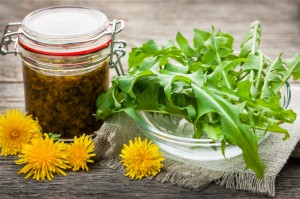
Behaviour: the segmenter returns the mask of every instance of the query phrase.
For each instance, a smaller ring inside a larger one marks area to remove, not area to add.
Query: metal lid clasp
[[[110,60],[109,64],[110,68],[115,68],[116,72],[117,72],[118,76],[125,75],[125,73],[121,62],[121,58],[125,56],[126,52],[124,49],[126,46],[126,42],[122,40],[115,40],[115,34],[116,34],[122,31],[124,27],[124,21],[120,20],[113,20],[112,25],[111,39],[110,54]],[[114,57],[116,58],[114,61]]]
[[[19,54],[17,45],[19,30],[13,31],[13,29],[19,28],[22,23],[23,22],[15,22],[13,23],[9,23],[6,27],[4,31],[3,37],[2,37],[0,45],[0,54],[2,55],[13,54],[17,55]],[[14,44],[13,50],[11,50],[10,45]]]

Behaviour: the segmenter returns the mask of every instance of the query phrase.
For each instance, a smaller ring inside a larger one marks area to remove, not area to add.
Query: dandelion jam
[[[3,55],[11,53],[20,54],[22,60],[26,111],[38,120],[44,132],[61,134],[61,138],[75,138],[73,137],[84,134],[91,134],[101,126],[102,121],[96,121],[92,114],[96,112],[96,100],[99,95],[107,90],[109,86],[109,68],[114,67],[120,75],[120,70],[117,65],[124,53],[119,54],[125,46],[125,42],[119,42],[114,40],[115,34],[119,32],[123,29],[124,25],[123,21],[117,21],[109,22],[106,16],[102,12],[88,8],[64,6],[65,7],[53,7],[41,9],[31,13],[26,16],[22,23],[12,23],[7,26],[1,42],[0,50]],[[10,51],[8,47],[10,43],[15,43],[15,51]],[[15,33],[8,29],[14,26],[18,26],[18,30]],[[113,55],[116,55],[117,61],[113,62]],[[12,39],[14,35],[18,39]],[[120,65],[122,74],[123,70]]]
[[[25,103],[26,109],[29,113],[38,118],[43,131],[48,132],[62,133],[62,136],[66,138],[73,137],[82,133],[91,133],[100,127],[101,121],[96,121],[92,115],[95,111],[95,101],[99,94],[105,92],[108,88],[109,84],[108,67],[107,61],[97,65],[95,70],[79,74],[56,76],[52,76],[48,74],[44,74],[33,69],[29,63],[23,61],[23,72],[25,92]]]

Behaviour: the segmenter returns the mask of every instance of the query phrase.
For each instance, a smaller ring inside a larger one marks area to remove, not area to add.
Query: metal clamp
[[[17,26],[19,28],[22,23],[20,22],[15,22],[13,23],[9,23],[6,27],[4,31],[3,37],[2,37],[0,45],[0,54],[2,55],[13,54],[17,55],[19,54],[17,46],[18,36],[19,32],[18,30],[14,31],[13,31],[10,29],[14,27],[14,30]],[[13,51],[12,49],[11,51],[9,46],[12,44],[14,44]]]
[[[124,21],[120,20],[113,20],[112,25],[111,39],[110,54],[110,59],[109,64],[110,68],[115,68],[116,71],[119,76],[124,75],[125,75],[125,73],[121,62],[121,58],[125,56],[126,52],[124,49],[126,46],[126,42],[121,40],[115,40],[115,34],[116,34],[122,31],[124,27]],[[114,57],[116,57],[115,61],[114,58]]]

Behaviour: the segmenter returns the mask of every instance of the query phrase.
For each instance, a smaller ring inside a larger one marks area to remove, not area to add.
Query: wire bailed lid
[[[35,11],[29,14],[25,17],[19,30],[20,31],[18,42],[24,49],[41,54],[65,56],[86,54],[92,52],[94,52],[108,46],[111,41],[111,37],[109,33],[111,32],[111,24],[109,24],[108,19],[103,13],[97,10],[79,7],[49,7],[51,8],[46,8]]]

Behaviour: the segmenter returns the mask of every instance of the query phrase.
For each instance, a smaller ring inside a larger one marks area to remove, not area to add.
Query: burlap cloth
[[[157,176],[151,178],[163,182],[169,182],[182,187],[186,187],[198,190],[202,190],[208,185],[213,182],[225,188],[243,190],[275,197],[275,181],[276,177],[286,162],[298,141],[300,137],[300,98],[296,97],[300,92],[300,88],[292,87],[292,98],[289,108],[291,108],[299,115],[294,124],[284,124],[282,126],[288,129],[291,137],[287,141],[282,141],[283,135],[273,133],[265,140],[259,146],[260,157],[266,166],[264,179],[260,180],[257,179],[253,172],[244,169],[245,167],[243,159],[241,155],[233,158],[215,161],[188,161],[171,155],[164,152],[165,159],[164,164],[164,169]],[[138,136],[140,131],[133,121],[126,115],[126,114],[123,113],[114,115],[107,120],[99,130],[95,139],[97,159],[103,165],[110,168],[119,169],[124,169],[120,163],[119,155],[124,143],[128,144],[128,140]]]

